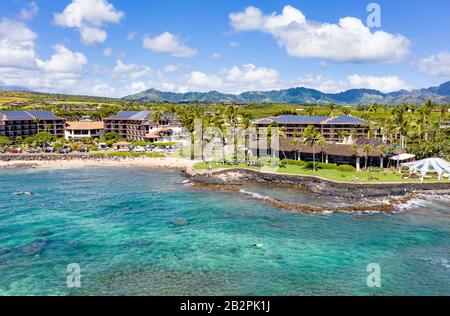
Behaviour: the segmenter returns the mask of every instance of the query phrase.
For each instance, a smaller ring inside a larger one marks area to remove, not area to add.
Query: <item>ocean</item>
[[[331,213],[307,214],[283,211],[263,202],[267,197],[315,205],[333,205],[350,203],[338,198],[323,198],[301,190],[266,186],[258,184],[244,186],[240,192],[203,191],[186,183],[180,172],[137,168],[87,168],[80,169],[42,170],[20,169],[0,171],[0,295],[291,295],[450,295],[450,196],[437,196],[413,200],[399,207],[395,214],[369,213]],[[376,287],[367,282],[374,264],[379,268]],[[73,264],[80,268],[79,283],[74,286],[73,280]]]

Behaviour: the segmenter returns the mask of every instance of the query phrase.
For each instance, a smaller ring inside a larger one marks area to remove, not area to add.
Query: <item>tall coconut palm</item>
[[[375,150],[374,146],[371,144],[367,144],[362,147],[362,150],[365,155],[365,170],[368,171],[368,166],[369,154]]]
[[[313,151],[313,171],[316,171],[316,167],[315,165],[316,161],[315,156],[316,152],[315,151],[315,146],[317,142],[318,139],[321,135],[317,128],[311,125],[305,129],[305,130],[303,134],[304,142],[307,145],[311,146]]]

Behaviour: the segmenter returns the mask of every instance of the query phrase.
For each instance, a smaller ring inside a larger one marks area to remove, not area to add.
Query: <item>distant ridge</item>
[[[299,104],[317,104],[332,103],[344,105],[348,104],[357,105],[367,105],[373,103],[386,104],[390,104],[394,105],[403,103],[420,104],[429,99],[437,103],[446,103],[450,104],[450,81],[436,87],[410,91],[404,90],[388,93],[384,93],[377,90],[367,89],[353,89],[338,93],[324,93],[318,90],[301,87],[282,90],[264,91],[255,91],[245,92],[238,95],[230,94],[226,94],[216,91],[212,91],[204,93],[198,92],[179,93],[169,92],[165,92],[155,89],[151,89],[132,95],[126,97],[123,99],[150,102],[171,102],[175,103],[186,102],[232,102],[255,103],[276,103]]]
[[[23,87],[17,86],[9,86],[0,84],[0,91],[15,91],[28,92],[32,92],[31,90]]]

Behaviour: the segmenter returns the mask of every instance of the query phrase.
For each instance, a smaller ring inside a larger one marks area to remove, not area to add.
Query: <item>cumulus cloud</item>
[[[174,73],[186,68],[188,68],[188,66],[180,64],[172,65],[174,64],[168,64],[170,65],[166,65],[163,69],[163,72],[166,73]]]
[[[87,59],[84,54],[77,52],[73,52],[62,45],[54,45],[55,54],[47,61],[43,61],[39,59],[36,60],[38,67],[47,73],[81,73],[83,66],[87,63]]]
[[[239,42],[234,41],[230,41],[229,43],[230,47],[235,48],[239,47],[240,46]]]
[[[360,75],[355,74],[347,76],[348,86],[351,88],[363,88],[379,90],[379,91],[387,93],[388,92],[396,91],[408,88],[407,84],[401,79],[397,76],[376,76]]]
[[[193,57],[197,54],[197,50],[189,47],[182,43],[180,38],[168,32],[165,32],[153,38],[147,37],[144,39],[143,44],[144,48],[148,49],[156,53],[165,53],[169,54],[174,57]]]
[[[358,19],[353,17],[347,17],[340,19],[338,24],[312,22],[307,20],[305,15],[299,10],[291,6],[285,6],[281,14],[274,13],[265,16],[260,9],[253,7],[248,7],[242,12],[231,13],[229,17],[232,28],[236,31],[258,31],[270,34],[275,38],[280,46],[285,48],[289,55],[304,58],[319,58],[328,59],[340,62],[374,62],[393,63],[402,61],[410,52],[410,41],[405,37],[399,34],[392,34],[382,31],[373,32]]]
[[[38,4],[37,6],[36,2],[32,1],[28,6],[20,11],[20,19],[25,20],[23,21],[28,21],[30,20],[38,13],[39,9]]]
[[[432,76],[450,76],[450,52],[442,52],[437,54],[429,56],[420,60],[419,65],[419,69],[421,73]]]
[[[274,69],[263,67],[258,67],[253,64],[247,64],[240,67],[236,66],[223,69],[216,74],[209,74],[199,71],[194,71],[186,76],[185,85],[189,89],[199,91],[218,90],[229,93],[237,93],[252,90],[262,90],[274,88],[279,85],[279,73]]]
[[[2,19],[0,22],[0,67],[7,67],[30,68],[35,67],[35,60],[36,56],[35,49],[35,42],[37,35],[23,23],[7,19]]]
[[[113,70],[113,75],[116,77],[126,77],[135,80],[147,77],[151,74],[151,69],[148,67],[143,65],[131,64],[127,64],[123,63],[119,58],[116,62],[116,66]]]
[[[124,13],[115,9],[113,5],[106,0],[72,0],[72,2],[65,8],[63,12],[54,14],[54,20],[55,24],[64,27],[79,29],[82,42],[87,45],[92,45],[105,42],[107,38],[107,33],[103,28],[105,24],[112,23],[119,23],[124,15]]]

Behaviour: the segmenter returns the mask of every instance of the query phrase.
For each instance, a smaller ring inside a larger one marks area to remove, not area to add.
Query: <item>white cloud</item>
[[[279,74],[275,69],[264,67],[258,67],[252,64],[247,64],[240,67],[236,66],[226,69],[222,69],[218,74],[208,74],[198,71],[194,71],[187,75],[185,82],[188,89],[199,91],[207,91],[213,89],[229,93],[237,93],[252,90],[263,90],[277,87],[280,83],[278,82]]]
[[[176,36],[168,32],[165,32],[153,38],[148,37],[144,39],[143,44],[144,48],[148,49],[156,53],[165,53],[169,54],[174,57],[193,57],[197,54],[197,50],[189,47],[182,43],[180,39]]]
[[[112,23],[119,23],[124,15],[124,13],[115,9],[113,5],[106,0],[72,0],[72,2],[65,8],[63,12],[54,14],[54,20],[55,24],[64,27],[73,28],[77,28],[80,32],[82,42],[87,45],[91,45],[105,42],[107,38],[107,32],[102,28],[105,24]]]
[[[131,64],[127,64],[123,63],[119,58],[116,62],[116,66],[113,70],[113,75],[116,77],[126,77],[135,80],[147,77],[151,74],[151,69],[148,67],[143,65]]]
[[[37,64],[40,69],[47,73],[81,73],[83,66],[87,63],[87,59],[84,54],[77,52],[73,52],[68,49],[62,45],[57,45],[53,47],[56,53],[52,56],[50,60],[44,61],[37,59]]]
[[[35,67],[35,60],[36,56],[35,49],[35,40],[38,36],[23,23],[7,19],[2,19],[0,22],[0,67],[7,67],[30,68]]]
[[[163,72],[166,73],[174,73],[185,68],[187,68],[187,66],[180,64],[175,65],[169,64],[171,65],[167,65],[163,68]]]
[[[229,82],[254,83],[252,82],[258,83],[262,85],[271,85],[275,84],[278,80],[279,74],[277,70],[264,67],[257,67],[252,64],[247,64],[242,66],[242,68],[235,66],[228,70],[226,78]]]
[[[387,93],[388,92],[398,91],[404,89],[409,88],[403,80],[396,76],[376,76],[360,75],[354,74],[347,76],[348,87],[353,88],[363,88],[379,90],[379,91]]]
[[[107,37],[108,36],[106,31],[100,28],[84,26],[80,30],[81,40],[83,44],[88,45],[93,45],[100,44],[106,41]]]
[[[257,7],[247,7],[244,12],[231,13],[229,17],[231,25],[235,31],[258,31],[270,34],[277,40],[278,44],[286,49],[289,55],[304,58],[319,58],[328,59],[340,62],[379,62],[388,63],[401,62],[410,52],[410,41],[405,37],[399,34],[392,34],[382,31],[373,32],[358,19],[353,17],[347,17],[340,19],[338,24],[314,22],[308,21],[302,12],[291,6],[285,6],[281,14],[264,15]]]
[[[421,73],[432,76],[450,76],[450,52],[441,52],[437,54],[429,56],[420,60],[419,65],[419,69]]]
[[[29,21],[38,13],[39,9],[38,4],[37,6],[36,2],[32,1],[27,7],[27,8],[22,9],[20,13],[20,19],[24,20],[25,21]]]
[[[326,76],[309,74],[305,76],[284,84],[284,88],[288,87],[302,87],[319,90],[319,91],[327,93],[335,93],[345,91],[351,89],[374,89],[386,93],[411,88],[402,79],[396,76],[377,76],[354,74],[349,75],[342,79],[333,79]]]
[[[211,56],[212,59],[220,59],[222,57],[220,53],[216,52],[214,52]]]
[[[239,47],[240,46],[239,42],[234,41],[230,41],[229,43],[230,47],[235,48]]]
[[[222,88],[223,83],[221,78],[220,78],[216,75],[209,75],[205,73],[198,71],[192,71],[187,77],[187,81],[186,79],[187,84],[198,88],[202,90],[218,89]]]
[[[106,57],[111,57],[113,54],[113,50],[110,48],[105,48],[103,51],[103,55]]]

